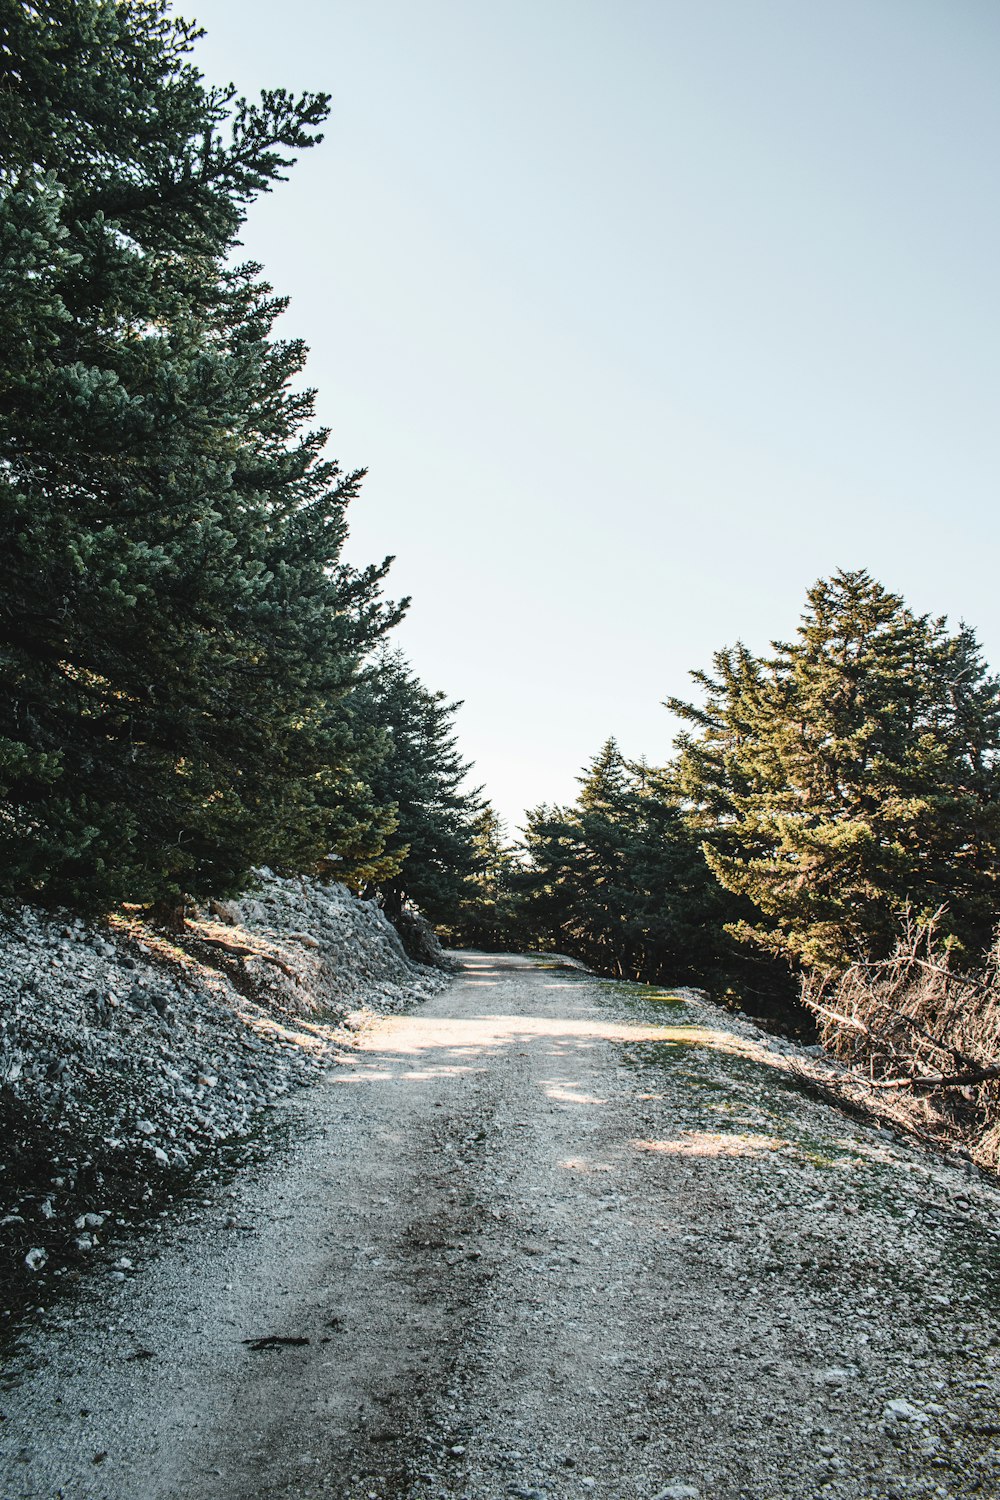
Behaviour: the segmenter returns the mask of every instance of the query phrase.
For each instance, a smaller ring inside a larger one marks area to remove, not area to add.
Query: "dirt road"
[[[290,1139],[267,1166],[186,1221],[125,1252],[137,1268],[96,1273],[73,1307],[64,1304],[16,1362],[0,1402],[0,1495],[78,1500],[255,1500],[260,1497],[631,1497],[641,1500],[803,1500],[822,1494],[853,1500],[1000,1494],[997,1333],[1000,1194],[977,1175],[852,1121],[808,1097],[787,1071],[791,1049],[693,999],[604,982],[539,960],[469,955],[455,984],[411,1015],[378,1023],[326,1082],[282,1107]]]

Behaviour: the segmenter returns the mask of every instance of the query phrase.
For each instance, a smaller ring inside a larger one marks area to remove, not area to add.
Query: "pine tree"
[[[606,742],[579,779],[581,791],[574,807],[538,807],[528,814],[525,843],[527,863],[514,877],[520,894],[519,919],[531,936],[614,976],[674,983],[719,978],[733,946],[722,931],[725,918],[734,914],[732,901],[719,888],[684,817],[671,770],[626,761],[613,737]]]
[[[449,925],[448,938],[453,945],[482,949],[493,952],[520,946],[515,894],[516,852],[509,839],[505,822],[487,802],[472,823],[472,846],[474,862],[460,898],[457,916]]]
[[[614,738],[608,738],[579,780],[581,788],[575,811],[579,834],[576,846],[577,861],[576,921],[602,954],[601,967],[621,978],[629,974],[634,964],[633,944],[630,940],[631,857],[634,850],[638,809],[630,770]]]
[[[325,96],[268,91],[254,104],[205,85],[187,57],[197,32],[158,0],[40,0],[4,9],[0,101],[0,848],[0,894],[93,906],[121,900],[174,903],[184,896],[235,891],[256,863],[301,870],[322,858],[341,835],[333,785],[350,783],[350,728],[337,707],[353,685],[357,662],[395,616],[377,600],[384,567],[354,573],[340,563],[347,507],[361,480],[322,456],[326,433],[312,430],[313,393],[294,389],[306,349],[273,337],[273,323],[284,307],[254,266],[228,262],[249,201],[281,178],[294,152],[312,144],[328,107]]]
[[[813,586],[795,640],[774,643],[772,657],[757,661],[742,646],[717,654],[715,677],[694,674],[708,695],[701,708],[671,699],[671,706],[697,728],[681,737],[680,784],[691,804],[689,817],[706,839],[709,862],[725,887],[750,899],[761,916],[740,928],[741,935],[803,964],[836,969],[857,956],[882,954],[891,946],[905,911],[925,919],[945,905],[943,922],[954,944],[973,948],[987,940],[997,915],[997,859],[1000,852],[1000,684],[987,673],[972,630],[949,633],[944,620],[917,615],[863,571],[842,572]]]
[[[482,806],[478,790],[464,786],[472,765],[462,759],[456,747],[453,720],[461,704],[447,701],[445,694],[425,688],[399,651],[384,649],[374,659],[367,677],[352,696],[351,709],[357,724],[381,731],[385,738],[381,758],[365,773],[376,803],[393,811],[397,826],[386,839],[385,853],[399,859],[399,872],[380,877],[373,883],[389,916],[397,920],[406,903],[416,905],[433,924],[449,925],[457,921],[460,904],[476,864],[475,825]]]

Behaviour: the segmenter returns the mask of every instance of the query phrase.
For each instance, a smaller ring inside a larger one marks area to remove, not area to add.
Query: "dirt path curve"
[[[537,960],[468,955],[457,983],[410,1015],[378,1023],[326,1083],[283,1107],[291,1139],[268,1166],[168,1232],[123,1282],[103,1277],[32,1339],[1,1400],[0,1495],[87,1500],[255,1500],[259,1497],[448,1498],[611,1496],[611,1500],[807,1500],[821,1494],[852,1500],[1000,1494],[996,1312],[1000,1194],[976,1175],[843,1117],[806,1096],[788,1073],[789,1048],[693,999],[603,983]],[[249,1338],[300,1340],[253,1350]]]

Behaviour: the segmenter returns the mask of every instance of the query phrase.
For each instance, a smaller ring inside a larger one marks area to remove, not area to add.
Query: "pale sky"
[[[208,28],[196,60],[211,81],[328,90],[334,99],[325,139],[250,216],[244,243],[292,305],[281,332],[305,338],[333,455],[371,472],[351,517],[350,561],[395,556],[390,592],[414,598],[397,640],[426,684],[463,700],[459,741],[500,812],[516,827],[527,805],[573,799],[577,770],[613,732],[628,755],[666,760],[676,726],[660,703],[719,647],[742,637],[756,650],[794,630],[808,584],[839,567],[866,567],[916,608],[967,620],[1000,666],[997,479],[1000,468],[1000,206],[1000,6],[985,0],[332,0],[194,0],[176,7]]]

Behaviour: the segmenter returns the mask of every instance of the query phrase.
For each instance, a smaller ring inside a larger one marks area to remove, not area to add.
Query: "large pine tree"
[[[943,927],[954,943],[973,949],[988,939],[996,919],[1000,854],[1000,683],[986,672],[974,633],[965,626],[951,634],[944,620],[918,615],[863,571],[838,573],[811,588],[795,640],[774,643],[772,656],[757,660],[741,646],[717,654],[714,675],[694,673],[706,696],[698,707],[673,699],[669,705],[695,727],[681,738],[679,774],[692,822],[703,834],[711,866],[727,889],[749,898],[760,914],[741,934],[800,963],[835,969],[855,957],[888,950],[905,911],[926,918],[944,905]]]
[[[205,84],[188,57],[196,32],[158,0],[39,0],[3,7],[0,96],[0,838],[0,893],[93,906],[115,901],[161,902],[237,888],[257,862],[302,869],[357,833],[365,818],[338,817],[335,786],[351,785],[351,730],[336,707],[354,680],[356,662],[392,618],[377,600],[382,568],[355,574],[340,564],[346,510],[361,479],[322,457],[326,433],[311,429],[312,393],[294,388],[306,350],[272,333],[282,306],[254,266],[229,261],[249,201],[281,178],[294,152],[315,142],[327,98],[270,91],[253,104]]]

